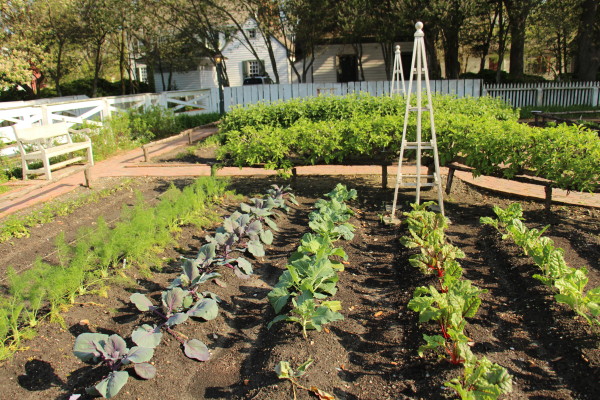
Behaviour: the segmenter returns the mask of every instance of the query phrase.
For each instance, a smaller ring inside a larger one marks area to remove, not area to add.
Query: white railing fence
[[[501,98],[515,107],[538,106],[560,106],[564,107],[576,105],[583,105],[595,107],[600,106],[600,82],[544,82],[542,83],[512,84],[487,84],[483,85],[482,94]]]
[[[40,101],[0,103],[0,139],[6,143],[14,141],[13,125],[21,127],[29,127],[35,125],[43,125],[61,122],[101,124],[109,116],[134,108],[142,108],[146,109],[152,106],[159,106],[171,109],[176,113],[200,113],[209,112],[210,98],[210,89],[204,89],[195,91],[176,91],[153,94],[146,94],[106,97],[91,99],[87,98],[76,100],[52,102],[46,101],[40,103]]]

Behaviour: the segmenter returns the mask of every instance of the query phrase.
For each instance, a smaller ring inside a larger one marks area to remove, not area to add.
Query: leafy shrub
[[[365,94],[343,97],[331,96],[305,99],[269,105],[262,103],[244,108],[233,109],[223,120],[220,129],[223,146],[218,150],[218,157],[239,166],[262,164],[267,168],[287,171],[295,165],[321,163],[339,163],[366,157],[380,161],[392,161],[399,150],[404,121],[404,97],[373,97]],[[509,179],[526,171],[552,181],[555,187],[569,190],[594,191],[600,181],[600,140],[597,133],[581,127],[561,125],[549,128],[535,128],[518,122],[519,113],[498,98],[457,98],[445,95],[434,95],[433,100],[438,147],[441,165],[458,160],[474,168],[474,175],[499,175]],[[407,126],[407,141],[415,141],[416,115],[411,112]],[[430,120],[423,118],[423,140],[428,140]]]

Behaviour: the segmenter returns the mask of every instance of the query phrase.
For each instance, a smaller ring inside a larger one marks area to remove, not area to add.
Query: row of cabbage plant
[[[251,260],[265,256],[265,246],[273,243],[273,232],[278,230],[276,220],[280,210],[289,210],[286,200],[296,204],[294,195],[286,188],[273,185],[264,198],[251,198],[250,204],[242,203],[239,210],[224,219],[213,235],[206,236],[207,243],[200,248],[195,258],[182,258],[182,271],[161,294],[160,304],[156,305],[143,293],[133,293],[129,299],[139,311],[149,313],[148,319],[157,322],[153,324],[144,324],[135,328],[131,336],[134,346],[129,348],[126,340],[117,334],[83,333],[76,338],[73,351],[75,356],[86,362],[107,366],[110,372],[96,385],[87,389],[88,393],[108,398],[114,397],[128,381],[129,373],[126,368],[131,365],[137,376],[143,379],[152,379],[156,374],[156,368],[150,361],[165,332],[180,343],[186,356],[197,361],[207,361],[210,357],[210,350],[202,341],[187,336],[175,330],[175,326],[193,319],[207,321],[217,318],[221,300],[217,294],[202,288],[208,280],[219,284],[220,272],[215,272],[223,267],[231,268],[239,278],[246,279],[253,273]]]
[[[286,268],[275,287],[268,295],[269,301],[278,315],[269,323],[268,328],[280,321],[296,322],[300,325],[305,339],[309,329],[322,330],[324,324],[343,319],[340,301],[328,300],[337,293],[338,272],[343,271],[347,255],[341,247],[334,247],[334,243],[340,239],[351,240],[354,236],[353,232],[355,228],[348,221],[354,213],[345,203],[356,198],[357,194],[355,189],[348,190],[343,184],[338,184],[333,191],[325,195],[329,200],[319,199],[315,204],[316,210],[309,214],[309,226],[313,232],[304,234],[299,247],[289,258]]]

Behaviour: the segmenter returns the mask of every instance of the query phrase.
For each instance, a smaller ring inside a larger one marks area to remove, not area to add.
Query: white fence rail
[[[374,96],[389,95],[391,81],[369,81],[367,82],[333,83],[313,83],[266,85],[253,85],[224,88],[224,111],[229,111],[232,107],[240,105],[242,106],[256,103],[260,101],[272,102],[277,101],[285,101],[290,99],[324,95],[344,95],[363,92]],[[467,79],[459,80],[439,80],[431,81],[431,91],[447,94],[455,94],[460,97],[468,96],[477,97],[481,96],[481,80]],[[211,109],[218,111],[218,89],[214,88],[211,91]],[[417,87],[413,87],[414,92]]]
[[[177,113],[199,113],[212,111],[210,107],[210,89],[193,91],[179,91],[165,92],[158,94],[145,94],[107,97],[91,99],[87,98],[78,100],[52,102],[46,101],[41,104],[37,101],[17,103],[0,103],[0,139],[6,143],[14,141],[13,125],[21,127],[30,127],[34,125],[43,125],[61,122],[101,124],[108,116],[134,108],[146,108],[156,105],[171,109]]]
[[[560,106],[564,107],[576,105],[583,105],[597,107],[600,105],[600,82],[544,82],[542,83],[516,84],[487,84],[483,86],[482,94],[501,98],[515,107],[538,106]]]

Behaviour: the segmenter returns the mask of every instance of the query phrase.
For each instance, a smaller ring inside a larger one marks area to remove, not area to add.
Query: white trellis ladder
[[[404,77],[401,56],[401,49],[399,44],[395,48],[395,55],[393,63],[393,71],[391,83],[390,94],[390,98],[397,94],[400,94],[406,96],[406,92],[405,81]]]
[[[441,213],[444,214],[443,198],[437,145],[434,121],[434,114],[424,42],[423,23],[418,21],[415,26],[416,28],[409,84],[406,99],[406,106],[402,138],[392,210],[390,220],[394,221],[396,212],[398,193],[399,187],[416,187],[416,203],[420,203],[420,195],[421,187],[437,187],[438,195],[438,201]],[[405,150],[416,150],[416,174],[402,174],[402,168]],[[433,175],[422,174],[421,156],[423,150],[431,150],[433,153],[435,169]],[[406,140],[409,112],[417,112],[416,127],[416,142],[410,142]],[[429,141],[422,141],[422,115],[423,111],[429,112],[431,137]],[[413,79],[416,75],[416,107],[411,106],[411,98]],[[425,79],[425,86],[427,97],[427,106],[422,105],[422,75]],[[414,178],[416,182],[405,182],[403,178]]]

